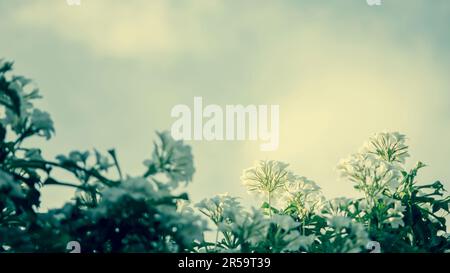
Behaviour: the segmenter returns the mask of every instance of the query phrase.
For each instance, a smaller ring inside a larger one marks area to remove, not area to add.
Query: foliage
[[[191,181],[194,171],[192,154],[189,146],[184,145],[181,141],[174,141],[167,132],[158,133],[159,142],[155,143],[151,159],[144,161],[147,168],[142,176],[124,176],[114,150],[103,154],[98,151],[73,151],[66,155],[58,155],[54,161],[45,159],[40,149],[26,146],[26,140],[39,137],[50,139],[55,131],[49,114],[34,107],[33,100],[40,98],[38,89],[34,88],[31,81],[25,77],[15,76],[11,73],[13,63],[1,61],[0,66],[0,102],[4,111],[0,126],[0,252],[65,252],[68,241],[77,241],[81,243],[83,252],[180,252],[192,250],[194,242],[202,239],[205,223],[198,215],[183,213],[178,208],[178,201],[188,199],[187,194],[172,194],[180,183]],[[59,208],[44,213],[39,211],[41,188],[50,186],[59,186],[75,188],[76,194],[74,200]],[[66,174],[58,176],[63,170]],[[68,176],[73,181],[66,181]]]
[[[405,135],[387,132],[376,134],[356,153],[338,163],[337,169],[342,177],[350,181],[363,197],[358,199],[338,198],[326,200],[316,182],[290,171],[288,164],[277,161],[259,161],[251,168],[244,170],[241,180],[248,192],[261,198],[261,207],[248,209],[241,206],[238,198],[224,194],[205,199],[195,205],[191,204],[186,193],[181,193],[180,184],[189,184],[195,171],[191,149],[181,141],[174,141],[168,132],[157,133],[157,140],[150,158],[144,161],[145,168],[142,175],[131,176],[123,173],[115,151],[73,151],[49,161],[39,148],[29,146],[29,140],[39,138],[50,139],[55,133],[53,122],[49,114],[35,107],[32,102],[40,98],[39,91],[30,79],[12,74],[12,63],[0,60],[0,103],[3,114],[0,120],[0,252],[65,252],[68,241],[79,241],[83,252],[269,252],[366,252],[369,241],[379,241],[383,252],[446,252],[450,248],[445,217],[449,212],[450,197],[446,196],[443,184],[438,181],[424,185],[417,183],[417,174],[426,165],[420,162],[409,171],[404,164],[409,155]],[[74,198],[61,207],[44,212],[40,208],[40,193],[43,187],[52,186],[70,187],[76,191]],[[214,228],[208,229],[206,219]]]

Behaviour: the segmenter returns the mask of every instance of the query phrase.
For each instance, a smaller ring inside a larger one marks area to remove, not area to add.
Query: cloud
[[[124,2],[119,0],[84,0],[80,6],[68,6],[64,0],[58,1],[29,1],[18,6],[11,11],[12,21],[26,28],[31,28],[86,47],[101,56],[120,58],[176,58],[180,56],[211,58],[221,54],[238,53],[243,50],[255,51],[262,50],[283,35],[299,27],[298,23],[303,23],[313,18],[322,18],[328,14],[326,10],[308,8],[304,3],[305,9],[298,9],[295,3],[287,1],[244,1],[198,0],[193,1],[137,0]]]
[[[25,26],[32,27],[53,33],[67,40],[87,46],[98,54],[114,57],[143,57],[150,54],[174,54],[186,50],[204,50],[208,47],[204,42],[204,32],[201,19],[217,9],[219,5],[216,0],[210,0],[188,1],[182,4],[176,5],[169,1],[134,1],[100,0],[91,1],[83,0],[81,6],[69,6],[63,1],[30,1],[20,6],[13,14],[15,21]]]

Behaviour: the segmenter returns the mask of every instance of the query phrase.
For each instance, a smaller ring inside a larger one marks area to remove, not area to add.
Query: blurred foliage
[[[191,182],[194,171],[192,154],[190,148],[179,141],[174,141],[167,132],[159,133],[151,159],[145,161],[146,168],[143,175],[132,177],[123,175],[115,151],[111,150],[104,154],[97,151],[73,151],[66,155],[59,155],[53,160],[45,159],[39,148],[26,146],[28,139],[40,137],[50,139],[55,131],[49,114],[33,106],[33,101],[40,98],[39,91],[28,78],[12,75],[12,62],[0,61],[0,102],[4,113],[0,122],[0,252],[66,252],[66,246],[69,241],[79,241],[83,252],[178,252],[191,251],[194,242],[202,239],[205,223],[200,217],[193,214],[182,214],[177,208],[177,201],[189,199],[187,194],[173,194],[174,189],[178,188],[179,184]],[[77,191],[74,200],[59,208],[44,213],[39,210],[41,189],[48,186],[72,187]],[[67,175],[61,175],[62,171]]]

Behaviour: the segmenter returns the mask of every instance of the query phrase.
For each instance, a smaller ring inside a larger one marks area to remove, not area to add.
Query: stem
[[[72,184],[67,182],[63,182],[57,181],[53,179],[49,178],[42,184],[45,185],[55,185],[69,187],[75,188],[83,190],[88,190],[87,188],[79,185]]]
[[[115,150],[113,149],[111,150],[109,150],[108,153],[112,156],[114,163],[119,175],[119,178],[122,182],[123,178],[123,177],[121,169],[119,164],[118,161]]]
[[[306,221],[305,217],[303,217],[302,224],[302,234],[304,237],[305,233],[305,221],[306,223],[305,219]]]
[[[156,168],[155,164],[153,164],[149,166],[147,170],[144,174],[143,177],[147,178],[148,177],[153,175],[157,173],[158,171],[157,166]]]
[[[94,177],[103,183],[108,186],[113,186],[117,185],[120,181],[114,181],[107,178],[98,173],[94,168],[90,170],[79,166],[75,164],[69,166],[65,166],[61,164],[55,162],[43,160],[16,160],[10,164],[12,168],[17,167],[30,167],[38,169],[42,169],[47,171],[45,165],[55,167],[61,168],[70,172],[73,172],[73,170],[77,170],[85,173],[86,174]]]
[[[268,198],[269,212],[269,217],[272,218],[272,214],[271,199],[271,194],[269,191]]]
[[[219,229],[218,227],[216,231],[215,244],[215,250],[217,250],[218,244]]]

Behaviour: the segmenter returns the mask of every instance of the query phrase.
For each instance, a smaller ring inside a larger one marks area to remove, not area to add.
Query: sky
[[[186,188],[195,202],[224,191],[241,198],[245,204],[256,203],[247,193],[239,178],[243,170],[259,159],[274,159],[289,163],[292,170],[317,182],[327,197],[358,196],[350,182],[339,178],[335,168],[339,160],[357,151],[364,141],[374,133],[382,131],[399,131],[407,135],[411,155],[406,166],[411,167],[419,160],[428,164],[419,177],[421,183],[440,181],[450,188],[450,69],[450,2],[446,0],[384,0],[381,6],[368,6],[365,0],[264,0],[230,1],[208,0],[183,1],[113,0],[81,0],[81,6],[68,6],[65,0],[0,0],[0,57],[15,61],[16,73],[34,78],[44,98],[38,105],[51,113],[56,125],[56,136],[49,142],[39,142],[48,158],[77,149],[116,149],[125,173],[139,175],[144,171],[143,160],[150,157],[156,130],[168,130],[175,120],[169,115],[173,106],[179,104],[193,105],[194,96],[202,96],[204,104],[280,105],[280,142],[277,151],[262,152],[259,148],[260,143],[251,141],[191,141],[197,171],[191,184]],[[49,187],[43,190],[43,208],[59,206],[73,195],[69,190]]]

